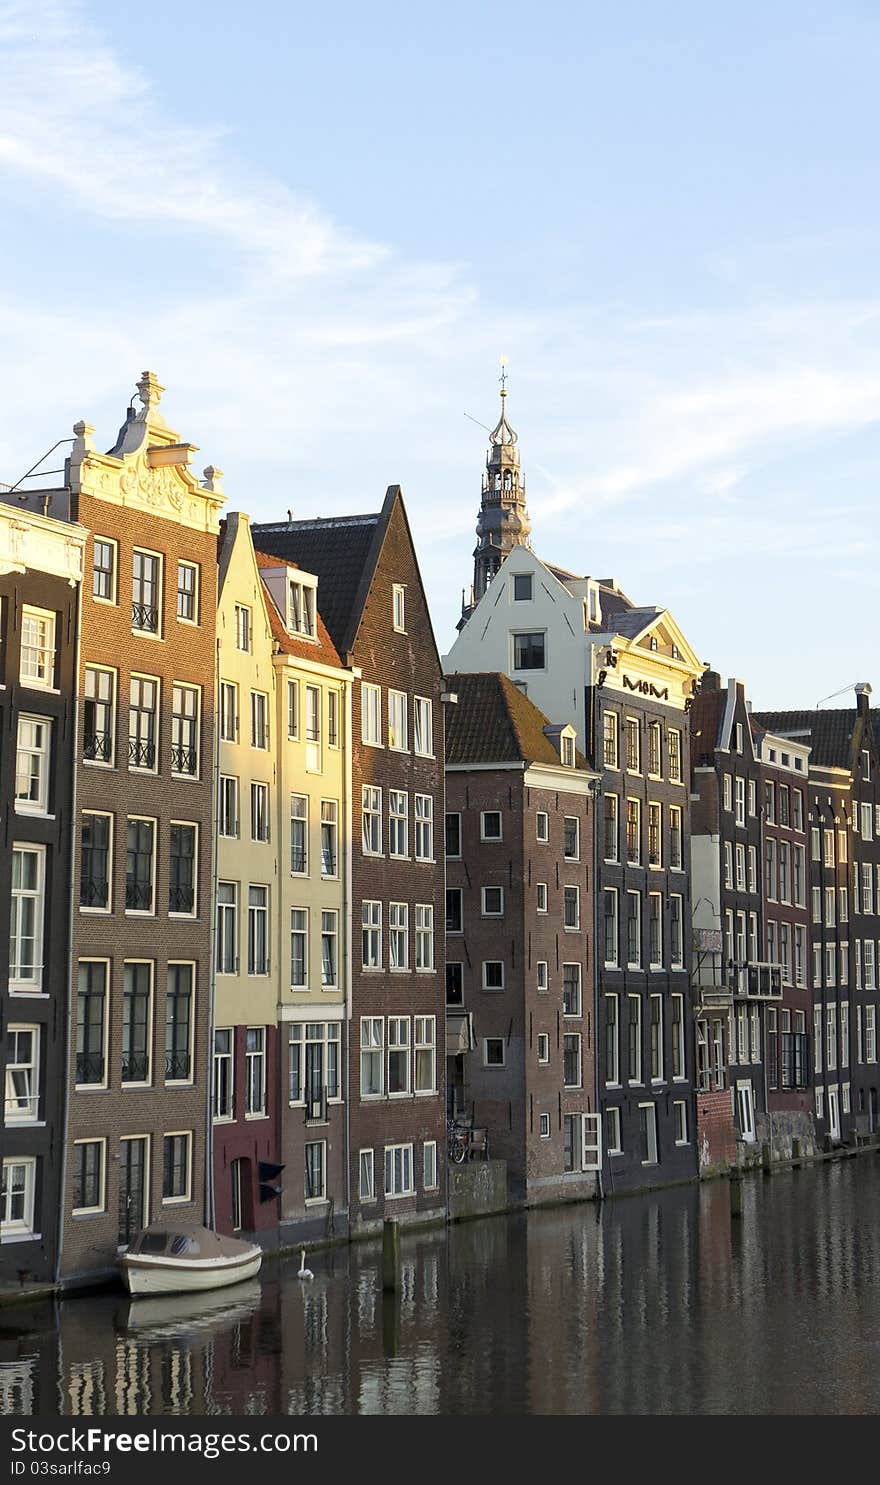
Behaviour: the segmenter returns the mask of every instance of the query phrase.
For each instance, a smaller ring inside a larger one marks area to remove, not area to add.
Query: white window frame
[[[33,889],[11,886],[10,931],[8,993],[15,995],[43,994],[43,964],[46,900],[46,846],[30,842],[14,841],[12,845],[13,883],[14,879],[16,854],[33,856],[36,861],[36,885]],[[21,943],[33,939],[33,961],[30,975],[22,975]],[[26,902],[33,902],[33,934],[21,935],[22,905]]]
[[[48,811],[49,781],[52,753],[53,722],[51,718],[19,712],[17,720],[14,793],[14,809],[17,814],[46,815]],[[24,743],[22,737],[22,725],[42,729],[43,743],[38,747]],[[38,790],[37,798],[21,797],[18,792],[21,776],[26,777],[29,783],[33,778],[37,778]],[[23,776],[20,766],[23,759],[37,760],[36,774],[29,768]]]
[[[47,691],[55,691],[55,680],[57,636],[57,614],[25,603],[21,611],[20,631],[21,635],[20,650],[19,684],[26,688]],[[44,632],[35,633],[33,641],[26,641],[29,625],[36,626],[37,632],[45,625]],[[26,657],[36,657],[26,668]]]
[[[76,1152],[82,1147],[88,1145],[96,1145],[100,1152],[98,1190],[99,1201],[95,1204],[77,1207],[73,1206],[71,1210],[71,1216],[79,1216],[100,1213],[104,1212],[106,1205],[107,1141],[105,1137],[90,1136],[85,1138],[73,1140],[74,1162],[78,1159]],[[71,1193],[73,1193],[75,1178],[75,1168],[71,1176]]]
[[[401,584],[392,584],[392,626],[395,632],[406,633],[406,614],[405,610],[406,596],[406,586]]]
[[[364,745],[382,748],[382,695],[380,686],[366,682],[361,683],[361,740]]]

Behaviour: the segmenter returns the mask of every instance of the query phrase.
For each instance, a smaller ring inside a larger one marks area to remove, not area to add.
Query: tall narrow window
[[[673,994],[671,998],[671,1040],[672,1076],[674,1080],[684,1079],[685,1075],[685,1014],[684,997],[680,994]]]
[[[389,966],[392,970],[409,970],[409,934],[408,903],[388,902]]]
[[[22,685],[43,689],[53,689],[55,682],[56,652],[56,615],[51,612],[24,606],[22,610],[21,624],[20,680]]]
[[[434,946],[433,905],[416,904],[415,909],[415,967],[417,971],[433,971],[435,966],[434,959]]]
[[[618,797],[614,794],[605,794],[604,799],[604,860],[615,862],[619,860]]]
[[[317,772],[321,771],[321,717],[322,711],[321,702],[322,692],[319,686],[306,685],[306,767],[308,771]]]
[[[670,946],[670,961],[672,969],[679,969],[684,967],[683,951],[683,930],[682,897],[678,895],[670,895],[669,900]]]
[[[164,1135],[163,1144],[163,1202],[189,1201],[190,1197],[191,1136],[189,1132]]]
[[[80,961],[78,968],[76,1051],[75,1081],[77,1086],[102,1085],[105,1081],[105,1019],[108,967],[105,961]]]
[[[80,887],[80,905],[82,909],[101,912],[109,911],[111,903],[111,861],[112,815],[92,812],[83,812],[81,820]]]
[[[18,719],[15,778],[15,808],[18,813],[45,813],[48,807],[49,778],[52,726],[50,720],[20,715]]]
[[[172,689],[172,720],[171,767],[172,773],[193,778],[198,775],[199,711],[199,693],[196,687],[175,684]]]
[[[381,688],[363,681],[361,688],[362,732],[362,741],[373,746],[381,746],[382,742],[381,731],[382,727],[381,714]]]
[[[290,871],[296,875],[308,875],[308,796],[291,795],[290,806]]]
[[[167,973],[165,1044],[165,1082],[191,1082],[193,1073],[192,1059],[193,1049],[193,966],[188,963],[169,963]]]
[[[389,801],[389,854],[393,857],[406,859],[409,853],[408,842],[408,795],[406,791],[390,789],[388,797]]]
[[[180,560],[177,565],[177,618],[183,622],[194,624],[198,623],[198,568],[195,564]]]
[[[651,722],[648,729],[648,742],[649,746],[648,761],[648,773],[654,777],[660,777],[662,769],[662,730],[660,722]]]
[[[330,687],[327,692],[327,738],[328,746],[334,749],[339,746],[339,693]]]
[[[252,1117],[261,1116],[265,1113],[265,1095],[266,1089],[265,1066],[265,1027],[248,1027],[246,1031],[245,1054],[245,1114]]]
[[[364,854],[377,855],[382,854],[381,805],[382,788],[366,785],[362,789],[362,847]]]
[[[117,543],[111,539],[95,535],[93,546],[93,580],[92,597],[99,601],[113,604],[116,600],[116,561]]]
[[[129,818],[127,822],[127,843],[125,900],[126,911],[151,915],[155,910],[155,821],[141,818]]]
[[[321,910],[321,935],[322,989],[336,989],[338,985],[338,910]]]
[[[661,995],[651,995],[650,1000],[650,1065],[652,1081],[662,1081],[664,1076],[663,1012],[663,1001]]]
[[[132,675],[130,686],[129,735],[129,768],[155,772],[158,766],[157,755],[159,683],[156,679]]]
[[[619,765],[618,756],[618,716],[615,712],[605,711],[603,718],[603,756],[605,768],[617,769]]]
[[[563,964],[563,1016],[578,1017],[582,1014],[581,973],[581,964],[577,962]]]
[[[414,1090],[416,1094],[424,1093],[428,1094],[436,1092],[436,1018],[432,1016],[415,1016],[414,1021]]]
[[[433,796],[416,793],[414,799],[415,860],[432,861],[434,857],[433,838]]]
[[[364,900],[362,904],[362,965],[364,969],[382,969],[382,933],[381,902]]]
[[[640,727],[638,719],[627,717],[626,722],[626,765],[628,770],[636,773],[641,772],[641,746]]]
[[[112,765],[114,760],[115,722],[115,671],[88,665],[85,669],[83,711],[83,757],[85,761]]]
[[[297,739],[299,735],[299,682],[295,679],[287,681],[287,731],[289,739]]]
[[[248,891],[248,974],[252,976],[266,975],[269,971],[269,958],[268,887],[260,885],[250,885]]]
[[[239,727],[238,704],[238,685],[232,682],[220,681],[219,693],[220,735],[222,741],[236,742],[238,738]]]
[[[236,776],[221,775],[219,783],[218,834],[226,838],[237,838],[239,833],[239,780]]]
[[[157,555],[135,549],[133,555],[132,602],[132,630],[157,636],[161,633],[160,614],[160,576],[161,560]]]
[[[269,746],[268,701],[267,695],[262,692],[251,690],[251,747],[265,751]]]
[[[618,893],[616,888],[605,888],[604,893],[604,957],[606,966],[616,967],[619,961],[618,906]]]
[[[648,900],[649,908],[649,962],[652,969],[662,968],[663,962],[663,942],[662,895],[658,893],[651,893]]]
[[[410,1018],[390,1016],[388,1020],[388,1095],[405,1094],[410,1093]]]
[[[304,908],[292,908],[290,914],[290,983],[292,989],[305,989],[308,985],[308,910]]]
[[[638,892],[629,891],[626,895],[627,905],[626,937],[627,943],[627,962],[630,967],[641,967],[641,898]]]
[[[404,751],[408,750],[408,717],[407,696],[405,692],[389,689],[388,696],[388,744],[390,748]]]
[[[384,1047],[384,1021],[382,1017],[362,1017],[360,1021],[360,1089],[361,1097],[371,1097],[380,1096],[384,1090],[384,1073],[383,1069]]]
[[[235,620],[236,648],[243,652],[250,652],[252,648],[252,621],[250,608],[242,605],[235,605]]]
[[[170,915],[194,916],[196,912],[196,849],[197,827],[194,823],[171,822],[169,834],[170,847],[169,864],[169,898],[168,909]]]
[[[125,963],[124,977],[121,1083],[146,1084],[151,1081],[151,1028],[152,962]]]
[[[605,994],[605,1080],[607,1084],[614,1085],[619,1084],[619,996],[615,994]]]
[[[639,799],[629,798],[626,802],[626,830],[627,860],[629,864],[638,865],[641,861],[641,807]]]
[[[216,968],[218,974],[238,974],[238,888],[236,883],[220,881],[217,885]]]
[[[630,1083],[641,1083],[642,1079],[641,1007],[641,998],[637,995],[628,995],[628,1057],[629,1079]]]
[[[668,735],[669,775],[670,782],[682,782],[681,732],[670,728]]]
[[[682,869],[683,862],[682,857],[682,823],[681,808],[677,806],[671,806],[669,812],[669,865],[671,869]]]
[[[338,874],[338,805],[336,801],[321,800],[321,876],[334,879]]]
[[[38,1026],[20,1026],[10,1025],[7,1029],[7,1045],[3,1120],[6,1124],[34,1122],[38,1119],[39,1107],[40,1064],[39,1053],[40,1030]]]
[[[414,748],[415,753],[424,756],[434,756],[433,738],[432,705],[431,699],[415,696],[413,700],[413,714]]]
[[[270,815],[269,788],[268,784],[261,782],[251,782],[251,841],[263,843],[268,842],[270,837]]]
[[[648,864],[652,867],[660,867],[662,863],[662,809],[660,803],[648,803]]]

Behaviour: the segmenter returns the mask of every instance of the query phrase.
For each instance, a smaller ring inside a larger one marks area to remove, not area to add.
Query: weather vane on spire
[[[501,386],[501,396],[506,397],[507,365],[507,357],[503,354],[500,359],[501,369],[501,373],[499,379]]]

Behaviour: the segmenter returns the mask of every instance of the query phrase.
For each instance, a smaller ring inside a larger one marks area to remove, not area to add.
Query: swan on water
[[[301,1249],[301,1265],[296,1277],[301,1280],[310,1280],[314,1278],[312,1271],[305,1267],[305,1249]]]

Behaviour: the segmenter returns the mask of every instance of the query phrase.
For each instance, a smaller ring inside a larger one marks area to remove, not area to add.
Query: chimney
[[[856,684],[855,688],[857,711],[860,716],[868,716],[870,709],[870,697],[872,693],[872,688],[869,682],[861,682]]]
[[[700,679],[700,689],[705,692],[713,691],[717,691],[721,689],[721,678],[719,673],[710,669],[706,669],[703,673]]]

